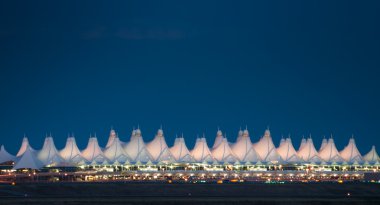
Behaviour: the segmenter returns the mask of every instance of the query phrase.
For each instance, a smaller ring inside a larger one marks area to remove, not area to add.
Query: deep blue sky
[[[353,133],[361,153],[367,152],[372,144],[380,146],[380,80],[380,1],[276,1],[207,1],[190,2],[167,1],[163,2],[129,1],[96,3],[95,1],[70,3],[18,1],[0,1],[0,144],[5,144],[9,152],[16,153],[25,132],[34,148],[40,148],[46,133],[52,133],[58,148],[63,148],[68,133],[74,132],[81,149],[85,147],[90,133],[96,133],[101,144],[105,144],[111,125],[115,128],[124,142],[128,140],[133,126],[140,125],[145,141],[150,141],[162,123],[168,144],[172,145],[175,135],[183,132],[188,146],[192,148],[197,134],[205,133],[211,147],[218,126],[227,133],[228,141],[235,141],[239,127],[248,125],[253,141],[257,141],[269,124],[275,143],[279,142],[281,136],[290,134],[297,149],[303,135],[312,135],[318,148],[323,135],[334,135],[338,148],[342,150]]]

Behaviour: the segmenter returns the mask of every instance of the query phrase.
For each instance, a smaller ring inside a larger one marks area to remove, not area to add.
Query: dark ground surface
[[[220,205],[227,204],[380,204],[380,184],[368,183],[348,183],[344,184],[330,183],[306,184],[194,184],[189,184],[129,183],[50,183],[48,184],[18,184],[14,186],[8,185],[0,185],[0,204],[90,204],[94,205],[99,204],[187,204],[216,204]],[[350,192],[350,196],[346,195]]]

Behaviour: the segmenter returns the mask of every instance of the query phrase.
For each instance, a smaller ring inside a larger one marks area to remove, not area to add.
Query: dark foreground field
[[[0,185],[0,204],[71,204],[89,204],[93,205],[102,204],[163,204],[167,205],[172,204],[219,204],[217,205],[232,204],[325,204],[380,204],[380,184],[367,184],[363,183],[343,184],[330,183],[308,184],[156,184],[152,183],[148,184],[136,183],[54,183],[50,184],[19,184],[15,186],[7,185]]]

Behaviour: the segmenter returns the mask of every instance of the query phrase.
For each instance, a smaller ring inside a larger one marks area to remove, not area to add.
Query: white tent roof
[[[322,162],[321,158],[320,158],[318,153],[314,146],[312,138],[308,138],[306,142],[303,146],[299,146],[301,147],[297,153],[300,159],[306,162],[314,163],[318,163]]]
[[[341,163],[344,161],[342,157],[340,155],[336,147],[333,139],[331,138],[330,138],[327,143],[323,148],[323,149],[319,151],[319,154],[320,158],[326,162],[331,163]]]
[[[303,136],[298,150],[298,151],[302,149],[304,145],[305,146],[307,142],[307,141]]]
[[[24,152],[25,152],[28,147],[33,151],[35,150],[30,146],[30,145],[27,137],[24,136],[21,147],[20,148],[16,156],[17,157],[18,157],[22,156]]]
[[[146,163],[152,160],[152,157],[148,151],[142,137],[140,128],[136,130],[133,130],[131,138],[129,143],[125,146],[124,145],[124,150],[128,155],[131,159],[131,162]]]
[[[260,161],[260,158],[258,154],[253,148],[251,140],[249,134],[248,130],[244,130],[244,133],[242,133],[242,136],[238,137],[238,138],[235,144],[231,146],[232,151],[238,160],[242,162],[248,162],[253,163],[251,162],[256,162]]]
[[[50,136],[48,137],[46,137],[42,148],[37,154],[38,159],[45,165],[56,165],[60,164],[64,161],[62,157],[59,154],[54,144],[54,141],[52,137]]]
[[[243,135],[244,134],[242,129],[240,128],[238,132],[238,136],[236,142],[240,140],[240,139]]]
[[[140,136],[141,136],[141,131],[138,127],[138,129],[134,130],[136,129],[133,129],[131,135],[130,140],[131,142],[133,138],[137,136],[137,137]]]
[[[151,142],[146,145],[147,149],[152,157],[154,162],[160,162],[165,163],[174,161],[174,159],[170,152],[170,151],[165,140],[165,138],[163,134],[163,130],[161,129],[159,129],[155,137]]]
[[[372,146],[371,150],[364,156],[364,160],[369,163],[373,164],[378,163],[380,162],[380,158],[376,150],[375,146]]]
[[[286,140],[277,148],[277,152],[281,157],[283,160],[289,163],[297,163],[301,161],[298,156],[297,153],[292,144],[292,142],[290,138],[286,138]]]
[[[323,138],[319,151],[320,152],[327,144],[327,139],[325,138]]]
[[[356,146],[356,144],[354,138],[351,138],[349,141],[348,145],[340,152],[341,157],[347,162],[350,163],[364,163],[363,158],[360,153]]]
[[[88,162],[97,164],[101,164],[106,161],[106,158],[103,152],[98,143],[98,141],[96,137],[90,137],[88,143],[87,147],[82,151],[82,155]]]
[[[277,162],[281,161],[281,158],[276,149],[273,143],[270,133],[269,129],[267,129],[264,134],[264,135],[257,143],[253,144],[253,147],[259,155],[261,160],[262,159],[265,162]]]
[[[203,138],[197,138],[194,148],[191,152],[191,154],[196,161],[201,163],[203,162],[210,163],[214,161],[214,159],[209,148],[205,137],[201,137]]]
[[[233,163],[237,161],[238,161],[234,155],[232,151],[226,138],[222,138],[222,140],[217,147],[216,147],[211,151],[212,155],[218,162],[229,163]]]
[[[282,136],[279,144],[279,148],[284,142],[285,144],[285,140]]]
[[[20,158],[16,163],[13,168],[14,169],[28,168],[31,169],[38,169],[42,167],[43,167],[43,163],[37,158],[35,151],[28,146],[27,146]]]
[[[15,161],[16,159],[16,157],[7,152],[4,146],[2,145],[1,144],[0,153],[0,163],[11,161]]]
[[[107,148],[112,145],[113,142],[116,137],[116,133],[114,129],[111,129],[110,134],[108,140],[108,141],[105,148]]]
[[[213,149],[217,147],[221,143],[223,139],[223,135],[222,131],[218,129],[216,137],[214,142]]]
[[[174,146],[170,148],[171,153],[177,162],[193,162],[194,160],[185,143],[185,141],[183,137],[178,137],[175,139]]]
[[[105,149],[104,154],[111,163],[124,163],[128,160],[131,160],[127,153],[125,153],[121,143],[118,137],[115,136],[115,138],[113,138],[111,145],[110,145]]]
[[[71,163],[75,164],[84,162],[85,160],[82,155],[80,151],[77,146],[76,141],[74,137],[68,137],[66,143],[65,147],[59,152],[60,156],[66,161],[64,162],[71,164]]]

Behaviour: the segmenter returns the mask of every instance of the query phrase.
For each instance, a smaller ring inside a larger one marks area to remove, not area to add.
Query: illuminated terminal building
[[[97,177],[117,179],[135,178],[144,179],[156,179],[163,176],[218,178],[222,177],[268,179],[282,179],[286,180],[309,179],[363,178],[365,172],[377,172],[380,165],[380,159],[374,146],[366,155],[362,156],[357,148],[353,138],[349,139],[348,145],[341,151],[337,150],[333,138],[323,139],[320,149],[316,149],[313,140],[303,138],[299,150],[295,149],[290,138],[282,138],[278,147],[274,145],[268,128],[258,142],[252,143],[248,130],[240,130],[235,143],[228,142],[222,131],[218,130],[213,146],[209,148],[205,137],[197,138],[193,149],[189,151],[183,136],[176,138],[172,147],[167,145],[162,128],[158,130],[157,134],[151,142],[145,143],[140,129],[133,130],[129,143],[121,141],[113,128],[105,148],[99,146],[97,137],[90,137],[86,148],[80,151],[74,137],[68,137],[65,147],[61,150],[56,149],[52,136],[46,137],[41,150],[36,150],[31,147],[27,138],[23,138],[22,144],[16,156],[9,154],[2,145],[0,155],[1,173],[8,172],[9,175],[26,172],[37,174],[60,173],[68,173],[74,177],[80,176],[86,179]]]

